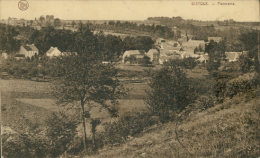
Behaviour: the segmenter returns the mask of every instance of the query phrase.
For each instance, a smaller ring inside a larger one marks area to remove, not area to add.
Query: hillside
[[[234,98],[216,106],[202,111],[201,109],[193,110],[188,114],[182,116],[177,127],[178,138],[184,147],[177,141],[175,132],[176,122],[173,122],[161,125],[154,126],[142,133],[137,137],[129,139],[126,144],[116,147],[106,147],[99,151],[99,154],[85,158],[92,158],[96,157],[101,158],[120,158],[124,157],[128,158],[133,157],[137,158],[140,157],[186,157],[253,157],[255,158],[260,156],[260,114],[259,116],[260,108],[260,98],[258,97],[248,101],[248,97],[243,96],[235,96]]]

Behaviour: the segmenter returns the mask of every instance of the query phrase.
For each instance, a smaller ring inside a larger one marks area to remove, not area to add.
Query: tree
[[[225,41],[221,41],[218,43],[211,40],[207,45],[205,49],[205,52],[208,53],[209,57],[209,62],[208,60],[206,67],[207,65],[207,70],[210,72],[217,71],[218,69],[221,65],[221,61],[224,60],[226,56],[225,55],[225,50],[226,48]]]
[[[61,20],[57,18],[54,20],[54,26],[56,27],[61,26]]]
[[[74,27],[76,25],[75,21],[72,21],[72,27]]]
[[[85,149],[87,148],[88,144],[86,133],[86,128],[85,119],[90,118],[89,108],[91,110],[91,102],[95,102],[100,104],[102,108],[106,108],[112,116],[111,106],[107,105],[109,101],[115,107],[117,103],[116,99],[122,94],[123,89],[119,82],[116,78],[117,71],[112,64],[106,65],[102,65],[102,59],[100,56],[100,48],[98,44],[96,36],[88,29],[87,29],[82,32],[78,33],[75,39],[74,47],[73,51],[78,53],[67,56],[63,56],[58,59],[57,63],[56,72],[60,77],[56,84],[55,91],[56,96],[60,103],[65,103],[77,101],[80,101],[81,112],[82,124],[84,130],[84,134],[83,138]]]
[[[182,69],[178,67],[179,68],[171,68],[167,66],[166,66],[161,69],[152,77],[151,82],[149,85],[151,89],[152,90],[147,92],[148,96],[149,97],[145,100],[146,104],[147,102],[148,108],[152,114],[160,117],[162,122],[166,122],[170,120],[174,115],[174,113],[176,113],[180,112],[188,106],[191,102],[195,100],[196,96],[194,89],[191,85],[191,84],[187,78],[185,73],[183,73]]]
[[[245,73],[249,72],[252,66],[253,66],[253,62],[252,61],[249,57],[242,54],[239,58],[239,60],[238,60],[240,68],[243,73]]]

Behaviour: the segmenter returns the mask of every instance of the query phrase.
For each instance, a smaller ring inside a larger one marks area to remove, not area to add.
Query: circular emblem
[[[25,0],[21,0],[18,4],[18,8],[23,11],[27,10],[29,6],[29,3]]]

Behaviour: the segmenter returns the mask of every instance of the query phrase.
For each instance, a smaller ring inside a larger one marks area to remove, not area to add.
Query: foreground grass
[[[237,96],[232,99],[201,112],[196,110],[190,113],[189,116],[182,116],[177,129],[178,137],[181,143],[181,144],[177,141],[175,132],[176,124],[175,122],[168,123],[163,125],[156,125],[145,131],[137,137],[130,139],[124,144],[122,144],[118,147],[106,147],[99,151],[99,154],[89,157],[111,158],[120,157],[161,157],[159,158],[168,157],[245,157],[256,157],[260,156],[260,118],[259,114],[260,110],[260,98],[256,98],[248,102],[244,98],[243,96]]]

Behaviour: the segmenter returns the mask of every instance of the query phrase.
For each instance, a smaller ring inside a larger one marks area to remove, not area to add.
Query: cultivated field
[[[55,99],[52,95],[52,84],[49,82],[37,82],[25,80],[1,80],[1,93],[2,113],[1,117],[2,121],[2,128],[4,132],[7,128],[10,132],[10,129],[14,131],[19,130],[23,130],[32,124],[36,123],[41,124],[50,116],[52,112],[67,111],[67,108],[57,105]],[[125,88],[130,90],[127,95],[122,98],[119,102],[119,115],[122,116],[127,113],[134,111],[138,111],[142,110],[146,108],[144,101],[142,100],[145,96],[145,90],[149,87],[145,84],[133,84],[125,84]],[[92,118],[100,118],[103,123],[110,121],[108,112],[104,109],[100,110],[101,106],[95,103],[90,103],[93,107],[90,112]],[[69,105],[67,107],[73,106],[74,108],[68,113],[74,114],[80,107],[79,101]],[[100,126],[98,129],[102,129]],[[88,133],[92,133],[89,130]]]

